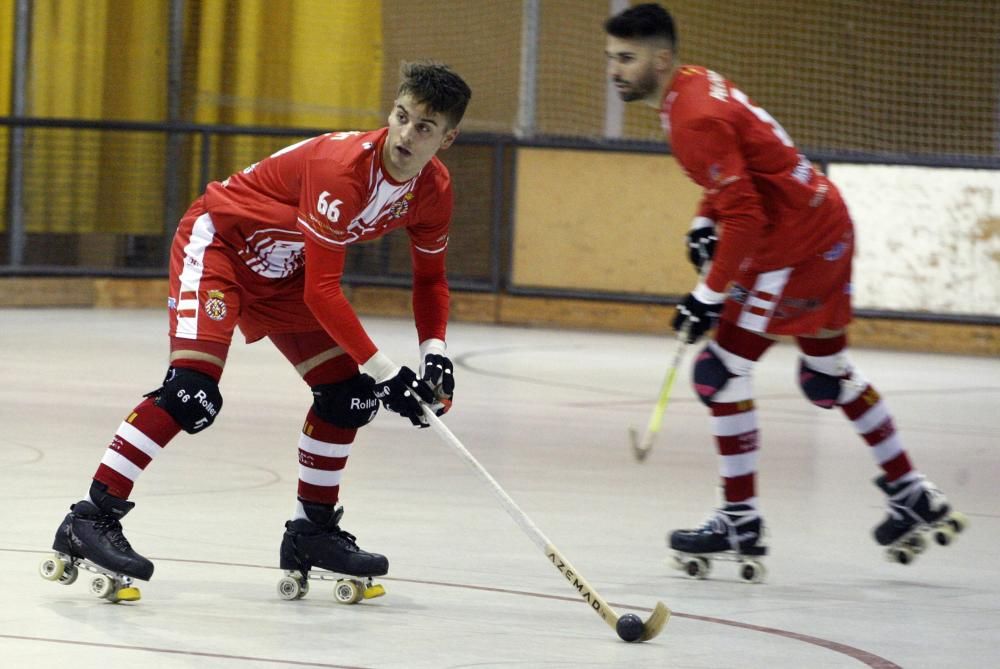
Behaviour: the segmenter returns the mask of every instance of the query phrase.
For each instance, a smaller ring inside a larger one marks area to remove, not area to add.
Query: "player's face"
[[[388,118],[389,130],[383,154],[383,159],[391,175],[398,180],[406,180],[412,178],[431,160],[438,150],[446,148],[451,145],[458,134],[457,128],[448,130],[447,119],[441,113],[433,113],[407,93],[395,100],[395,105]]]
[[[607,74],[616,89],[619,96],[623,101],[648,100],[658,95],[659,91],[657,51],[653,46],[637,41],[623,39],[608,35],[606,43]]]

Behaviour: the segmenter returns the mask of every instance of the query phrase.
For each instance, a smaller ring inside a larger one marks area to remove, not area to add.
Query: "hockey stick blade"
[[[427,405],[422,405],[424,416],[435,433],[464,460],[491,489],[499,499],[505,510],[518,526],[546,556],[592,610],[600,616],[602,620],[618,633],[617,626],[620,616],[593,588],[550,541],[499,484]],[[658,635],[670,617],[670,610],[661,602],[657,602],[652,615],[643,624],[643,632],[638,641],[651,639]]]
[[[663,603],[658,601],[651,615],[643,624],[643,634],[639,640],[646,641],[654,638],[660,633],[669,620],[671,614],[670,609],[666,607]]]
[[[640,463],[649,455],[653,445],[655,434],[648,431],[644,434],[641,441],[639,439],[639,432],[635,427],[629,427],[629,436],[633,454]]]

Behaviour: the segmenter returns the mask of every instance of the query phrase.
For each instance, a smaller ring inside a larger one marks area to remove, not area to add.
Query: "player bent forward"
[[[102,459],[86,497],[74,505],[55,535],[56,558],[43,563],[43,576],[66,583],[75,579],[77,565],[104,575],[94,593],[116,600],[140,597],[130,580],[150,580],[154,564],[131,548],[119,522],[135,506],[128,498],[138,477],[181,430],[195,435],[212,425],[223,405],[219,383],[236,326],[250,343],[267,336],[295,368],[311,390],[313,400],[298,441],[299,473],[297,502],[281,543],[280,567],[294,574],[302,589],[283,588],[282,595],[302,596],[311,566],[369,579],[388,572],[387,557],[358,548],[354,536],[340,528],[339,485],[357,430],[374,419],[380,404],[424,427],[421,403],[431,404],[441,414],[449,407],[455,383],[444,344],[450,299],[444,264],[454,201],[449,172],[435,155],[453,143],[472,91],[448,66],[432,63],[404,64],[398,93],[386,127],[374,131],[328,133],[285,148],[221,182],[212,182],[181,219],[171,250],[169,313],[170,365],[161,387],[147,394],[120,425]],[[413,273],[412,300],[421,361],[418,373],[391,360],[373,344],[340,287],[348,247],[372,240],[398,228],[409,234]]]
[[[719,323],[713,340],[698,355],[693,368],[694,388],[709,410],[719,453],[724,502],[700,528],[672,531],[668,541],[691,576],[705,576],[712,554],[742,561],[742,577],[753,582],[763,578],[760,558],[767,553],[755,488],[758,448],[757,422],[751,381],[754,366],[779,335],[793,336],[801,352],[798,379],[807,399],[823,409],[840,408],[869,447],[869,451],[883,472],[875,482],[888,497],[888,517],[873,530],[877,543],[889,547],[890,558],[906,563],[927,544],[919,532],[932,527],[938,543],[946,543],[966,522],[961,514],[953,513],[944,495],[914,468],[900,440],[885,402],[848,358],[846,328],[851,318],[850,288],[854,238],[852,222],[838,189],[802,155],[779,123],[722,76],[703,67],[676,63],[676,36],[671,15],[655,2],[625,9],[605,22],[607,73],[623,101],[640,100],[657,109],[674,154],[686,173],[704,189],[703,199],[688,235],[689,256],[703,277],[679,307],[672,326],[693,342]]]

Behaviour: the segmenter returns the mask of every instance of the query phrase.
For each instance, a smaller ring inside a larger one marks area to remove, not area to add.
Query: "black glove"
[[[687,331],[687,343],[693,343],[708,331],[715,327],[723,307],[724,301],[716,303],[706,303],[697,299],[691,292],[685,298],[678,307],[672,325],[674,331],[678,332]]]
[[[404,366],[393,376],[375,385],[374,389],[375,395],[387,409],[408,418],[414,426],[427,427],[427,423],[421,407],[421,403],[431,404],[434,400],[434,395],[431,389],[424,383],[417,379],[416,374],[409,368]]]
[[[686,241],[688,249],[688,259],[700,274],[703,266],[712,259],[718,239],[714,224],[701,227],[693,228],[689,230],[686,236]]]
[[[429,354],[424,357],[422,379],[432,391],[436,402],[431,408],[435,410],[435,414],[440,416],[447,412],[451,407],[455,384],[453,372],[453,365],[449,358],[440,354]]]

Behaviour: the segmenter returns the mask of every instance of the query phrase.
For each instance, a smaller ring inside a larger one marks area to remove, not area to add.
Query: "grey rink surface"
[[[484,483],[430,430],[418,430],[386,411],[359,433],[343,482],[344,528],[357,535],[361,546],[390,556],[385,596],[353,606],[335,604],[330,587],[316,582],[305,600],[283,601],[276,594],[278,544],[295,495],[297,436],[310,399],[309,391],[269,342],[234,344],[221,385],[226,404],[213,428],[195,437],[181,433],[147,469],[131,497],[138,505],[123,523],[131,543],[157,565],[140,602],[111,604],[89,595],[86,574],[70,587],[44,581],[36,571],[69,504],[81,497],[120,419],[163,378],[166,358],[165,314],[146,310],[0,310],[0,579],[0,667],[18,667],[245,667],[480,668],[663,667],[701,668],[1000,667],[1000,507],[1000,361],[980,358],[852,350],[854,361],[885,395],[913,461],[969,518],[972,526],[950,547],[933,546],[911,566],[890,564],[869,533],[885,513],[866,448],[839,412],[818,410],[803,399],[795,382],[796,350],[787,344],[773,348],[759,365],[756,383],[762,444],[758,493],[770,532],[766,584],[741,583],[734,563],[717,563],[707,581],[690,580],[667,565],[666,531],[700,523],[717,501],[716,459],[707,416],[686,380],[695,349],[689,349],[658,439],[649,458],[640,465],[628,450],[627,427],[644,428],[675,346],[671,338],[451,324],[448,343],[456,365],[457,395],[445,423],[600,594],[620,612],[646,616],[659,599],[675,612],[660,637],[643,644],[624,644],[579,598],[563,577],[514,523]],[[416,365],[415,333],[406,320],[364,318],[375,342],[399,363]]]

